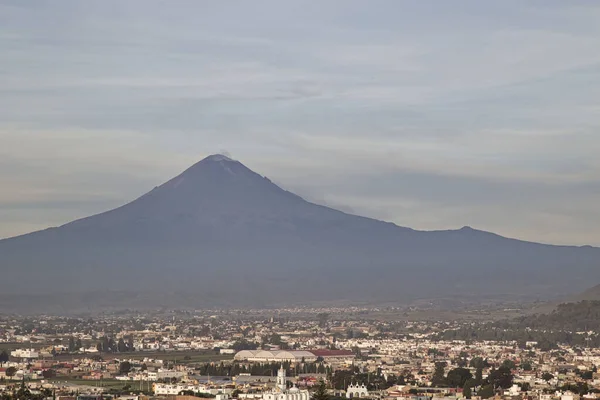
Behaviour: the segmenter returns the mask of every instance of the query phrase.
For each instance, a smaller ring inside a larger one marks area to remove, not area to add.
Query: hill
[[[193,306],[266,306],[328,301],[376,302],[399,302],[422,298],[469,295],[532,298],[557,296],[584,289],[590,280],[600,281],[600,249],[589,247],[552,246],[515,240],[467,227],[445,231],[419,231],[372,219],[348,214],[309,202],[283,189],[236,161],[221,155],[214,155],[202,160],[174,178],[124,206],[58,227],[0,241],[0,263],[3,274],[0,287],[4,296],[33,293],[37,296],[77,293],[140,293],[148,306],[165,305],[164,294],[175,294]]]
[[[600,343],[600,336],[596,334],[600,328],[600,301],[579,301],[581,302],[559,304],[556,309],[549,313],[525,316],[507,320],[477,325],[466,325],[459,329],[445,331],[439,335],[439,339],[450,340],[497,340],[517,341],[523,343],[530,341],[538,342],[539,346],[546,349],[556,348],[559,343],[574,345],[599,347]]]
[[[569,299],[570,302],[589,301],[600,301],[600,285],[596,285],[596,286],[590,288],[574,296],[571,296]]]

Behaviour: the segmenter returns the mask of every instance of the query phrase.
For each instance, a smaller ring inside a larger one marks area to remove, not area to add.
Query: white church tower
[[[279,369],[277,377],[277,387],[283,392],[287,391],[287,386],[286,371],[283,367],[283,366]]]
[[[279,369],[277,376],[276,387],[271,391],[263,394],[262,399],[254,397],[255,400],[310,400],[310,394],[308,390],[302,390],[298,389],[295,385],[288,390],[287,385],[286,371],[283,367]]]

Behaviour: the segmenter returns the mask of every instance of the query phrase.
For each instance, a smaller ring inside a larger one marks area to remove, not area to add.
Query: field
[[[153,358],[168,361],[177,361],[177,363],[190,364],[195,363],[218,362],[233,359],[233,355],[227,355],[206,353],[195,351],[180,351],[178,352],[146,352],[124,353],[115,354],[115,356],[122,359],[124,358],[137,360],[147,358]]]
[[[106,354],[100,353],[88,355],[90,356],[97,355],[101,356],[105,360],[118,358],[119,359],[141,360],[145,358],[156,359],[167,361],[176,361],[181,364],[205,363],[210,362],[219,362],[233,359],[233,355],[226,355],[196,351],[175,351],[171,352],[142,352],[120,353],[114,353]],[[60,355],[56,357],[57,360],[66,361],[84,357],[84,355],[76,354],[71,355]]]
[[[77,391],[77,386],[96,387],[100,388],[122,390],[128,386],[133,390],[138,390],[140,387],[140,381],[121,381],[113,379],[107,379],[96,381],[90,380],[62,378],[59,377],[50,381],[58,386],[65,387],[73,387],[73,391]],[[151,388],[152,383],[143,382],[143,390],[148,390],[148,384]]]
[[[1,342],[0,345],[0,352],[5,350],[8,352],[12,350],[13,350],[21,348],[29,348],[38,349],[49,346],[47,344],[33,343],[26,343],[6,342]]]

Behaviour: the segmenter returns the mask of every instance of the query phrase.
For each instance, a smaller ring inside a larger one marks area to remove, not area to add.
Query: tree
[[[463,396],[467,399],[471,399],[472,395],[472,391],[471,388],[467,382],[465,382],[465,384],[463,388]]]
[[[554,378],[554,377],[555,376],[548,372],[546,372],[542,374],[541,378],[547,382],[548,382]]]
[[[254,342],[251,342],[245,339],[235,341],[231,347],[231,348],[238,352],[244,350],[255,350],[258,348],[258,344]]]
[[[593,378],[594,373],[591,371],[585,371],[580,374],[581,378],[587,380],[592,380]]]
[[[522,364],[522,369],[525,371],[532,371],[532,366],[530,362],[526,362]]]
[[[71,353],[75,351],[75,341],[74,337],[71,336],[69,339],[68,350]]]
[[[127,352],[127,347],[122,337],[118,341],[117,348],[118,352]]]
[[[467,381],[471,380],[472,376],[471,372],[465,368],[457,368],[449,371],[446,378],[447,384],[451,387],[463,387]]]
[[[128,351],[132,352],[136,350],[135,349],[133,338],[132,336],[129,336],[127,345]]]
[[[119,371],[121,375],[125,375],[129,373],[131,370],[131,366],[130,362],[126,361],[124,361],[120,363],[119,367]]]
[[[326,327],[328,319],[329,319],[329,314],[327,313],[318,313],[317,316],[319,327],[323,328]]]
[[[50,379],[56,377],[56,372],[52,369],[48,369],[43,371],[42,370],[42,375],[44,378],[45,379]]]
[[[435,363],[435,371],[432,378],[432,386],[436,387],[445,386],[446,384],[445,373],[445,369],[446,363],[444,362],[439,362]]]
[[[5,349],[0,354],[0,363],[3,363],[8,362],[9,358],[9,356]]]
[[[476,369],[475,380],[475,385],[477,386],[481,385],[483,381],[483,376],[482,378],[483,372],[482,368],[478,368]]]
[[[510,388],[513,383],[513,376],[510,369],[506,366],[502,366],[496,370],[491,371],[487,381],[494,387],[500,387],[504,389]]]
[[[313,394],[312,399],[315,400],[329,400],[329,395],[328,395],[325,383],[322,379],[318,385],[315,392]]]
[[[512,370],[513,369],[516,367],[514,360],[507,359],[503,362],[502,366],[506,367]]]
[[[492,385],[485,385],[478,391],[477,395],[479,396],[483,399],[487,399],[494,396],[494,389]]]
[[[23,383],[20,388],[17,392],[15,398],[18,400],[31,400],[32,398],[30,390],[25,386],[23,381]]]
[[[484,368],[488,366],[489,366],[486,359],[485,361],[482,357],[475,357],[470,361],[469,365],[470,367],[478,369],[479,368]]]
[[[11,366],[6,369],[5,373],[7,377],[11,377],[11,378],[15,375],[17,371],[16,368]]]

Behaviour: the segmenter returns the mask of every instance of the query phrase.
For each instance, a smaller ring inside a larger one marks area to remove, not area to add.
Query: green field
[[[108,389],[112,389],[123,390],[127,385],[133,390],[138,390],[140,386],[140,381],[119,381],[114,379],[94,380],[72,379],[67,378],[69,377],[61,378],[59,377],[50,381],[51,382],[57,385],[76,385],[94,387],[100,387]],[[143,382],[143,386],[144,390],[148,390],[148,382]],[[150,388],[152,387],[152,383],[150,381]]]
[[[15,343],[4,342],[0,343],[0,352],[4,350],[9,351],[21,348],[29,348],[38,349],[49,346],[47,344],[31,343]]]
[[[181,364],[202,363],[211,362],[224,361],[233,359],[233,355],[209,354],[191,351],[182,351],[180,352],[147,352],[123,353],[115,354],[113,357],[133,359],[137,360],[147,358],[153,358],[168,361],[175,361]]]

